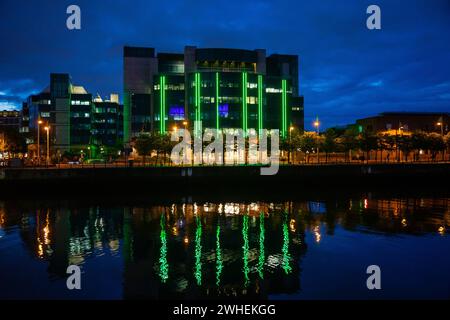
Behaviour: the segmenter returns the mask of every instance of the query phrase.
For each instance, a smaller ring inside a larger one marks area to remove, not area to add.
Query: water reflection
[[[98,258],[107,255],[123,260],[123,294],[125,298],[146,297],[155,298],[174,297],[187,298],[225,296],[267,297],[274,294],[291,294],[301,291],[301,266],[310,246],[322,244],[324,237],[331,241],[337,227],[365,236],[367,234],[404,234],[423,235],[432,234],[445,237],[450,223],[450,198],[422,199],[373,199],[371,195],[357,199],[345,199],[323,202],[313,201],[277,203],[175,203],[167,206],[151,205],[140,207],[127,207],[91,206],[74,208],[68,204],[22,204],[11,202],[0,202],[0,254],[20,249],[23,245],[31,256],[48,265],[47,271],[51,279],[64,279],[67,266],[71,264],[85,265],[87,261],[95,264]],[[12,241],[17,233],[20,238],[20,243]],[[306,234],[311,234],[312,241],[307,240]],[[8,285],[8,279],[1,278],[4,284]]]

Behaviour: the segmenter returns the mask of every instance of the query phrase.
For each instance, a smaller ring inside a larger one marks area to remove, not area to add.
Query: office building
[[[303,131],[304,99],[299,94],[298,56],[274,54],[267,57],[265,50],[219,49],[198,48],[189,46],[184,48],[184,53],[155,53],[155,48],[140,48],[124,47],[124,128],[130,128],[129,139],[143,131],[155,130],[161,132],[168,132],[173,128],[187,126],[193,130],[195,121],[201,121],[203,128],[211,128],[222,129],[227,128],[258,129],[279,129],[285,138],[291,125]],[[149,95],[151,102],[133,98],[137,95]]]
[[[39,125],[41,144],[45,138],[44,127],[50,126],[49,135],[53,152],[57,154],[62,154],[67,151],[77,151],[82,150],[91,145],[99,145],[112,146],[122,142],[123,125],[122,107],[119,103],[118,95],[114,94],[107,100],[98,99],[93,100],[92,94],[87,92],[84,87],[72,84],[69,75],[52,73],[50,77],[50,85],[41,92],[28,97],[27,101],[23,103],[22,114],[28,121],[28,127],[21,128],[25,132],[37,132]]]

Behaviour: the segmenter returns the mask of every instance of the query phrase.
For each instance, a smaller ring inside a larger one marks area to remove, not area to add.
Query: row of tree
[[[281,142],[280,149],[290,154],[292,152],[301,152],[307,154],[315,153],[318,147],[320,152],[325,154],[325,161],[328,161],[329,154],[336,153],[343,153],[346,161],[350,159],[351,153],[356,151],[364,154],[364,159],[371,160],[371,154],[375,156],[375,160],[383,160],[377,158],[385,153],[388,160],[392,152],[396,153],[398,157],[402,156],[404,161],[414,160],[418,160],[421,153],[430,154],[431,159],[435,160],[438,153],[443,152],[450,148],[450,133],[445,136],[435,133],[418,132],[397,134],[383,133],[376,134],[368,132],[358,132],[354,130],[349,130],[339,133],[332,129],[330,129],[320,135],[312,132],[306,132],[302,134],[295,132]]]
[[[330,154],[338,154],[343,155],[343,161],[350,161],[356,153],[364,155],[359,159],[372,160],[398,160],[410,161],[419,160],[419,154],[428,154],[430,159],[435,160],[438,154],[450,148],[450,133],[445,136],[435,133],[416,132],[412,133],[394,134],[385,133],[375,134],[367,132],[359,132],[355,130],[347,130],[339,133],[332,128],[321,134],[310,132],[301,133],[294,130],[289,136],[280,141],[280,150],[285,152],[288,156],[288,161],[291,162],[293,153],[304,155],[305,162],[309,162],[312,155],[317,153],[318,149],[328,163]],[[139,155],[143,157],[143,162],[146,163],[146,157],[152,153],[156,153],[156,164],[166,164],[169,160],[171,151],[176,142],[171,142],[169,134],[163,135],[156,133],[142,133],[134,140],[134,145]],[[390,157],[393,152],[395,157]]]

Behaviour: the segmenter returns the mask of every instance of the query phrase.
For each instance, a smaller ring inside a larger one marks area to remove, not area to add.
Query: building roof
[[[84,87],[80,86],[77,86],[73,85],[71,91],[72,94],[87,94],[87,92]]]

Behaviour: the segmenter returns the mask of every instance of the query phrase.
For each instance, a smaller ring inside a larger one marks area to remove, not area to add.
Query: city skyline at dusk
[[[378,1],[382,11],[382,29],[372,31],[365,28],[367,1],[356,4],[326,1],[314,4],[282,2],[277,4],[265,1],[248,2],[235,4],[219,1],[212,7],[201,1],[194,4],[180,1],[165,3],[137,1],[130,5],[123,1],[106,4],[99,2],[78,1],[81,11],[81,30],[69,30],[65,27],[67,2],[39,1],[20,8],[11,1],[3,1],[0,5],[1,11],[5,14],[0,23],[1,36],[5,44],[2,49],[2,71],[0,75],[0,109],[18,109],[29,94],[39,92],[47,85],[50,72],[66,72],[71,74],[74,83],[82,85],[94,94],[105,96],[112,92],[123,94],[122,50],[125,45],[156,47],[159,52],[177,52],[187,44],[202,47],[223,47],[252,49],[267,48],[267,54],[283,53],[299,55],[299,91],[305,98],[305,128],[311,130],[314,119],[318,114],[324,127],[348,124],[359,118],[373,115],[383,111],[422,111],[445,112],[449,110],[450,98],[449,66],[445,63],[450,49],[444,35],[450,26],[447,18],[450,8],[447,1],[435,1],[431,6],[424,1],[415,1],[406,6],[401,1]]]

